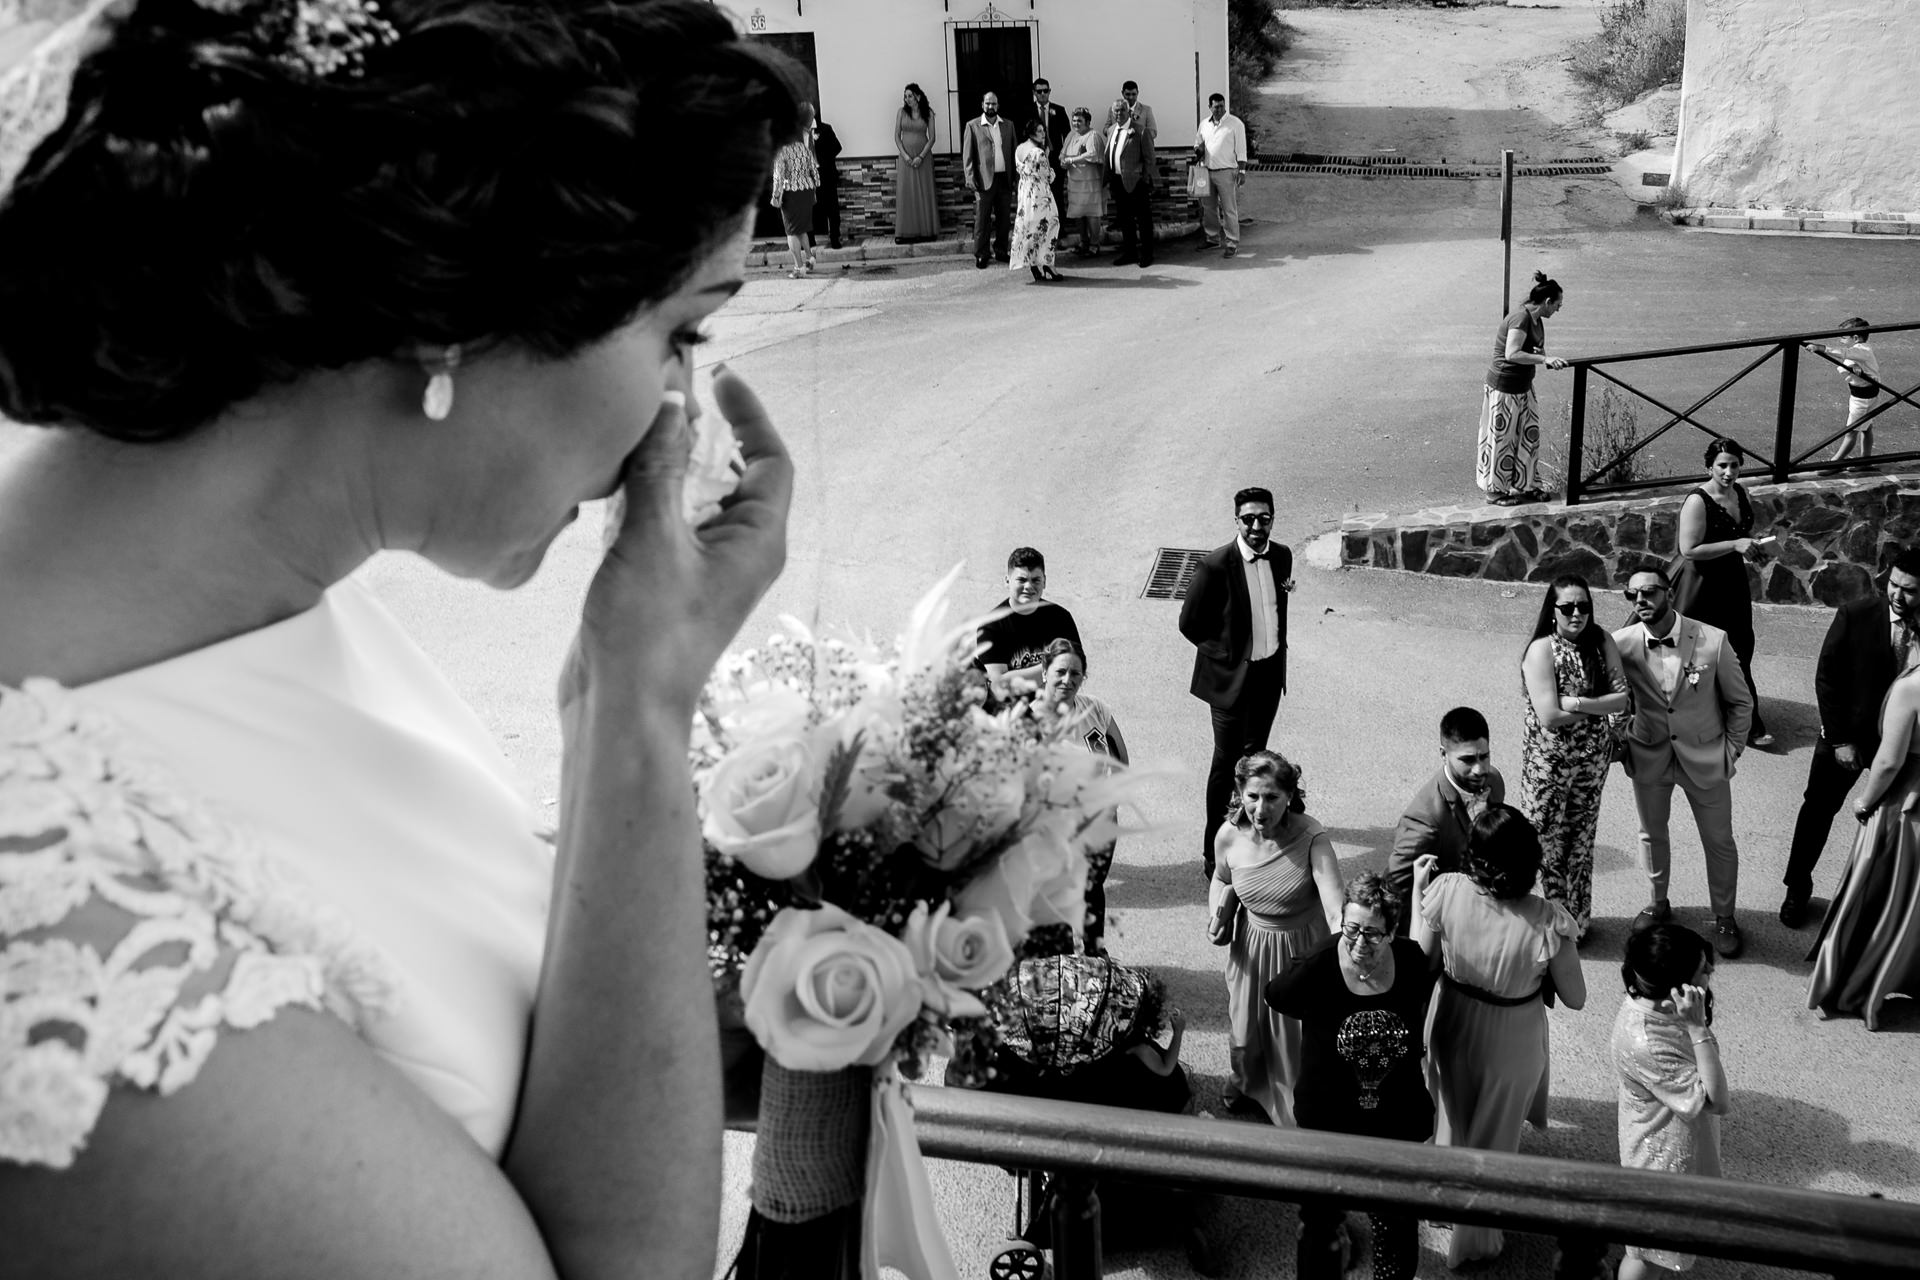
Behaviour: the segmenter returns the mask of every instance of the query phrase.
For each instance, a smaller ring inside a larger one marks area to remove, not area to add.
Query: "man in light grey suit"
[[[1003,263],[1010,261],[1010,235],[1017,181],[1015,152],[1018,142],[1013,125],[1000,115],[997,95],[990,92],[982,97],[983,114],[965,124],[962,139],[962,174],[975,202],[974,255],[977,269],[988,267],[989,253]]]
[[[1671,918],[1668,890],[1670,871],[1669,813],[1675,785],[1686,791],[1704,849],[1709,895],[1716,922],[1711,941],[1721,958],[1735,959],[1745,947],[1735,917],[1738,859],[1732,827],[1730,781],[1745,745],[1753,710],[1752,694],[1724,631],[1676,614],[1671,605],[1671,586],[1664,572],[1652,568],[1632,574],[1626,593],[1637,621],[1613,633],[1635,701],[1627,741],[1627,769],[1633,781],[1644,867],[1650,879],[1651,903],[1633,921],[1636,933]]]

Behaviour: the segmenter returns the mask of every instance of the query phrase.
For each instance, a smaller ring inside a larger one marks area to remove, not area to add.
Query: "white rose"
[[[947,1017],[985,1017],[986,1007],[972,993],[990,985],[1004,975],[1014,960],[1012,948],[998,916],[986,913],[954,919],[952,904],[943,902],[930,914],[924,904],[917,906],[906,924],[902,940],[912,954],[917,968],[926,985],[926,1002]]]
[[[1084,864],[1055,832],[1044,829],[1032,832],[981,871],[954,898],[955,909],[967,915],[990,914],[1000,921],[1010,942],[1017,947],[1037,924],[1066,923],[1079,932],[1084,918]]]
[[[923,817],[913,841],[929,862],[947,871],[964,862],[978,847],[1003,835],[1020,817],[1026,798],[1026,784],[1019,775],[988,773],[972,776],[957,786],[946,786],[936,777],[934,790],[946,793],[938,809]]]
[[[688,460],[688,469],[683,491],[683,515],[688,523],[696,528],[719,514],[724,500],[736,491],[745,465],[743,453],[730,425],[720,413],[707,410],[693,420],[694,441]]]
[[[723,757],[708,774],[702,787],[705,812],[702,832],[715,849],[740,861],[753,873],[769,880],[788,880],[810,867],[818,851],[820,838],[815,759],[807,740],[797,732],[751,740]]]
[[[741,984],[745,1023],[757,1041],[779,1065],[795,1071],[836,1071],[852,1065],[876,1066],[887,1057],[901,1031],[920,1014],[924,990],[911,953],[901,941],[829,904],[814,910],[787,908],[778,913],[746,963]]]

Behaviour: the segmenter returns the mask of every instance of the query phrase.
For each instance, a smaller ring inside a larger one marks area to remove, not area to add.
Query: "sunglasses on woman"
[[[1593,610],[1590,602],[1579,601],[1558,602],[1554,606],[1555,610],[1563,616],[1571,617],[1577,614],[1591,616]]]

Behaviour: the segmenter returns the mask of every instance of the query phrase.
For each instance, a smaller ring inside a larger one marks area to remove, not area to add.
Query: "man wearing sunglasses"
[[[1270,490],[1246,487],[1234,495],[1236,538],[1201,559],[1187,588],[1179,620],[1180,633],[1197,648],[1189,692],[1211,706],[1213,753],[1206,787],[1202,858],[1205,876],[1211,880],[1214,870],[1214,840],[1233,792],[1233,767],[1241,757],[1265,748],[1285,685],[1288,594],[1293,590],[1291,549],[1270,541],[1275,507]]]
[[[1627,769],[1633,781],[1644,867],[1650,879],[1651,902],[1633,921],[1636,933],[1671,919],[1669,817],[1674,786],[1685,790],[1704,849],[1709,897],[1716,920],[1710,939],[1719,957],[1730,960],[1742,953],[1745,944],[1734,916],[1739,859],[1733,833],[1730,782],[1745,744],[1753,708],[1752,694],[1724,631],[1676,614],[1671,603],[1671,584],[1662,570],[1644,569],[1631,575],[1626,593],[1636,621],[1613,634],[1635,700],[1627,740]]]
[[[1879,748],[1881,705],[1892,682],[1912,658],[1915,640],[1920,638],[1920,548],[1910,548],[1899,553],[1889,572],[1884,593],[1843,603],[1836,612],[1818,659],[1815,681],[1822,733],[1813,753],[1802,806],[1797,819],[1784,881],[1786,890],[1778,918],[1791,929],[1805,923],[1812,890],[1812,873],[1828,838],[1835,815]]]

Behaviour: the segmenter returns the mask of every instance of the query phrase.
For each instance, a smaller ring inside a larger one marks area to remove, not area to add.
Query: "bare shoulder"
[[[510,1182],[455,1122],[382,1061],[343,1022],[325,1013],[290,1008],[255,1030],[224,1035],[196,1078],[168,1098],[120,1087],[111,1095],[85,1150],[62,1172],[0,1162],[0,1231],[12,1273],[52,1280],[145,1274],[220,1277],[450,1276],[543,1279],[554,1274],[538,1232]]]

